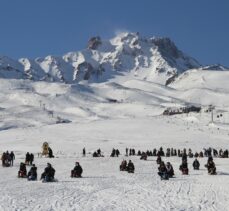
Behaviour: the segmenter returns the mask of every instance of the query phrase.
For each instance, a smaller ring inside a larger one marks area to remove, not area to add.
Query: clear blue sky
[[[171,38],[180,49],[192,56],[204,64],[219,63],[229,66],[229,0],[0,0],[0,54],[9,56],[13,58],[28,57],[32,58],[45,56],[49,54],[56,55],[61,55],[67,52],[84,49],[90,36],[99,35],[103,38],[110,38],[114,35],[116,31],[123,30],[138,32],[145,36],[167,36]]]

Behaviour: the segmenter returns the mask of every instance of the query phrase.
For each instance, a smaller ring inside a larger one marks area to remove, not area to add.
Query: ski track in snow
[[[165,181],[161,181],[157,174],[157,166],[155,157],[149,157],[150,161],[140,161],[138,156],[130,157],[134,161],[136,168],[135,174],[129,174],[118,170],[119,164],[124,157],[116,158],[93,158],[89,157],[76,159],[80,159],[84,169],[83,178],[77,179],[73,179],[69,177],[72,164],[74,165],[75,158],[55,158],[50,161],[57,170],[56,175],[58,179],[58,183],[41,183],[40,181],[30,182],[24,179],[15,178],[18,167],[18,163],[13,168],[0,168],[0,175],[8,174],[0,179],[0,185],[2,193],[4,193],[0,199],[1,210],[53,210],[57,211],[66,210],[123,210],[127,211],[136,210],[227,210],[229,195],[229,190],[224,186],[228,185],[228,175],[223,175],[209,176],[204,168],[199,171],[193,171],[190,164],[193,159],[189,159],[190,175],[184,176],[177,170],[180,162],[180,158],[172,158],[175,171],[175,178]],[[39,176],[47,161],[47,158],[37,158],[38,170]],[[206,160],[204,157],[201,161],[202,168]],[[169,161],[169,158],[164,159]]]

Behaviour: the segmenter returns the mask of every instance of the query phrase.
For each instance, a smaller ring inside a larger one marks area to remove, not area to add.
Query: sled
[[[58,182],[58,180],[54,178],[55,179],[52,179],[48,181],[44,179],[42,179],[42,183],[49,183]]]
[[[182,172],[183,175],[188,175],[189,174],[189,170],[187,169],[183,169]]]

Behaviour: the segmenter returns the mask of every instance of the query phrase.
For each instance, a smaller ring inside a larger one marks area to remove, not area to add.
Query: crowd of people
[[[15,159],[15,155],[13,151],[10,152],[10,154],[7,150],[5,153],[4,151],[1,158],[2,162],[2,166],[4,167],[8,167],[13,166],[14,161]]]
[[[132,148],[130,149],[126,148],[125,156],[140,156],[140,160],[147,160],[147,156],[157,156],[156,161],[158,165],[158,174],[162,180],[167,180],[174,176],[174,168],[170,162],[165,163],[162,159],[162,157],[167,157],[176,156],[181,157],[181,164],[179,167],[179,169],[184,176],[189,174],[188,162],[188,158],[194,158],[192,165],[194,170],[200,170],[200,163],[198,158],[206,157],[208,158],[207,163],[205,166],[207,168],[208,174],[212,175],[216,174],[216,167],[212,157],[228,158],[228,150],[224,150],[220,149],[218,152],[216,149],[209,148],[204,150],[200,152],[193,153],[191,149],[186,150],[186,149],[181,150],[179,149],[168,148],[165,153],[162,147],[158,149],[144,151],[138,150],[136,155],[136,150]],[[18,178],[26,178],[29,180],[37,180],[37,168],[35,164],[33,164],[34,160],[34,154],[27,152],[25,156],[25,163],[21,162],[18,173]],[[55,170],[50,163],[47,163],[47,166],[42,174],[40,179],[45,182],[49,182],[54,181]],[[2,166],[5,167],[13,166],[15,158],[14,152],[3,152],[1,159],[2,159]],[[130,159],[128,162],[124,159],[121,163],[120,167],[120,171],[126,171],[129,173],[134,173],[135,169],[134,163]],[[71,178],[79,177],[78,178],[82,177],[83,169],[79,162],[75,162],[75,167],[71,171]],[[118,149],[113,148],[110,157],[119,157],[120,153]],[[94,157],[103,157],[101,149],[97,149],[92,155]],[[52,150],[50,152],[51,147],[49,150],[49,157],[54,157]],[[27,174],[26,164],[31,166],[31,167]],[[83,156],[86,156],[86,150],[87,149],[83,148]]]

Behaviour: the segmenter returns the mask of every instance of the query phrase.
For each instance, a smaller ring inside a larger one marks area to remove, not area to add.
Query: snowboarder
[[[75,165],[74,169],[71,171],[71,177],[81,177],[83,170],[80,164],[78,163],[80,162],[76,162]]]

